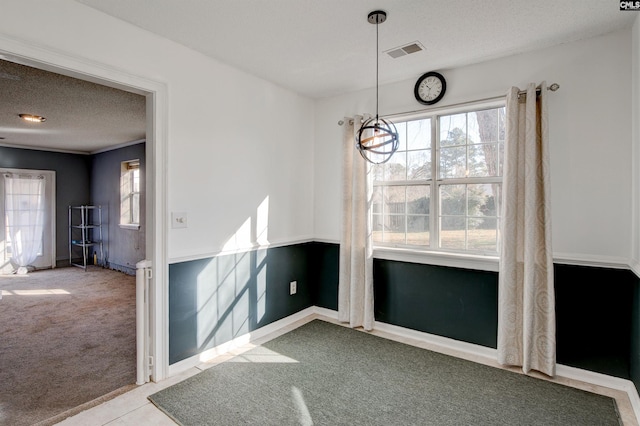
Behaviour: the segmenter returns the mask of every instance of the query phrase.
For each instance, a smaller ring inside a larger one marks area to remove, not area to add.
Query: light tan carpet
[[[30,272],[27,276],[0,276],[0,288],[2,295],[0,302],[0,425],[22,426],[40,423],[46,424],[48,419],[136,383],[135,307],[135,277],[118,272],[95,267],[84,270],[74,267]]]

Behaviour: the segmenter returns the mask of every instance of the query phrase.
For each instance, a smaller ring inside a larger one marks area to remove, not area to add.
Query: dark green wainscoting
[[[497,294],[498,282],[496,273],[375,259],[374,266],[375,320],[450,338],[489,347],[496,348],[497,340]]]
[[[174,363],[311,306],[338,310],[339,244],[314,242],[173,264],[169,267],[169,285],[170,363]],[[640,279],[629,270],[555,264],[554,268],[556,295],[557,342],[557,363],[631,380],[640,388]],[[492,348],[497,346],[498,273],[376,259],[374,266],[375,319],[382,322]],[[298,281],[298,294],[289,296],[289,281]]]
[[[634,356],[633,345],[637,346],[637,326],[632,325],[638,322],[637,302],[634,297],[638,290],[638,278],[629,270],[563,265],[555,264],[555,271],[557,340],[557,359],[559,363],[623,378],[630,379]],[[632,334],[634,327],[636,332]]]
[[[313,305],[314,290],[310,282],[309,265],[309,243],[290,246],[266,249],[178,263],[169,265],[169,362],[172,364],[229,341],[237,337],[293,314]],[[297,291],[295,295],[289,295],[289,283],[297,280]]]

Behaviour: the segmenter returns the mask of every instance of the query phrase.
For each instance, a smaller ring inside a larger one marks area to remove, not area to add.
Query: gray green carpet
[[[151,401],[181,425],[482,425],[620,425],[615,402],[612,398],[418,348],[319,320],[315,320],[229,361],[222,363],[150,396]]]

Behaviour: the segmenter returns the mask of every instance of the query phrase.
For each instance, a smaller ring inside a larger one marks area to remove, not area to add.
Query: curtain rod
[[[547,90],[554,91],[554,92],[558,90],[560,86],[556,83],[552,83],[551,85],[547,87]],[[523,96],[521,95],[526,95],[527,91],[526,90],[522,90],[518,92],[518,97]],[[537,88],[536,86],[536,93],[538,96],[541,92],[541,89],[539,85]]]
[[[448,105],[441,107],[444,109],[448,109],[458,107],[458,106],[469,105],[476,103],[482,103],[492,101],[496,101],[504,98],[504,96],[495,96],[493,97],[485,98],[468,102],[464,102],[453,104]],[[431,112],[438,109],[433,108],[431,109],[424,109],[398,113],[386,115],[383,117],[391,117],[409,115],[413,114],[417,114],[429,111]],[[553,83],[547,87],[547,90],[553,91],[553,92],[557,91],[560,87],[558,83]],[[522,96],[526,96],[527,90],[522,90],[518,92],[518,99]],[[541,88],[538,86],[536,89],[536,93],[538,96],[541,92]],[[337,125],[341,126],[344,124],[344,120],[339,120]],[[349,120],[349,124],[353,124],[353,119]]]

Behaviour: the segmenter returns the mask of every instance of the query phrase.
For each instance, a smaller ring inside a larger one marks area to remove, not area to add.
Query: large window
[[[387,163],[372,166],[373,188],[372,218],[373,222],[373,241],[376,246],[398,247],[480,254],[497,255],[498,246],[503,159],[505,130],[504,123],[505,107],[492,108],[439,115],[435,114],[395,123],[399,133],[400,145],[398,150]]]
[[[127,161],[121,163],[120,196],[121,194],[120,213],[120,225],[124,227],[130,227],[135,228],[139,227],[140,219],[140,162],[138,159]]]

